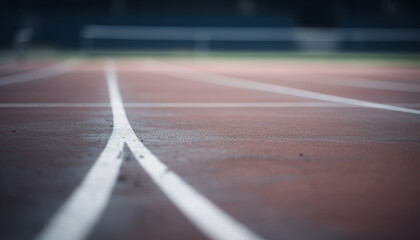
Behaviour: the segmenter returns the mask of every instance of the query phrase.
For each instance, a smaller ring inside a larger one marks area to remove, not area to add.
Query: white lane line
[[[204,103],[191,103],[184,102],[180,103],[124,103],[124,108],[360,108],[361,106],[343,104],[339,103],[325,102],[246,102],[242,103],[238,102],[224,102],[212,103],[208,102]],[[0,108],[107,108],[111,106],[109,103],[0,103]],[[420,103],[386,103],[384,104],[402,107],[420,108]]]
[[[159,160],[136,139],[126,142],[138,161],[148,173],[154,181],[166,195],[191,222],[208,237],[215,240],[229,240],[233,239],[250,240],[261,240],[261,238],[246,227],[231,217],[195,190]]]
[[[105,148],[95,163],[81,183],[66,201],[58,210],[49,221],[42,231],[37,235],[36,240],[79,240],[86,239],[100,218],[108,202],[117,177],[122,160],[122,154],[124,143],[120,129],[114,125],[114,130]]]
[[[78,64],[78,62],[71,60],[67,60],[62,62],[61,62],[52,66],[47,67],[26,72],[16,74],[2,77],[0,77],[0,86],[19,83],[46,78],[52,77],[64,74],[73,70]]]
[[[420,84],[413,83],[399,82],[395,82],[380,80],[355,77],[339,76],[323,75],[307,77],[303,76],[296,77],[295,75],[288,74],[284,74],[284,80],[291,82],[295,82],[314,83],[327,85],[344,86],[361,88],[379,90],[395,91],[408,92],[420,92]],[[278,76],[275,77],[278,78]]]
[[[121,158],[124,144],[127,144],[141,165],[165,194],[195,226],[211,239],[224,240],[238,239],[245,240],[261,240],[263,239],[228,215],[200,194],[173,172],[145,147],[136,136],[126,116],[117,80],[114,64],[110,62],[105,65],[105,71],[112,110],[114,126],[112,135],[106,147],[85,178],[66,202],[57,212],[38,236],[36,240],[82,240],[87,238],[102,214],[107,204],[121,164]]]
[[[144,65],[148,66],[148,70],[163,75],[174,77],[209,83],[226,86],[252,90],[295,96],[331,102],[353,105],[370,108],[416,114],[420,114],[420,110],[411,109],[402,107],[394,106],[349,98],[315,92],[296,88],[286,87],[281,85],[266,83],[244,79],[243,78],[231,77],[213,73],[200,71],[187,68],[169,65],[150,60]]]
[[[121,112],[122,104],[113,89],[107,88],[109,93],[114,125],[112,134],[105,148],[82,182],[53,216],[41,232],[37,235],[36,240],[81,240],[86,239],[100,218],[108,202],[117,178],[122,160],[122,153],[128,129],[126,129],[124,121],[127,121],[124,112]]]
[[[0,103],[0,108],[99,108],[104,107],[109,108],[111,104],[107,103]]]
[[[140,164],[151,177],[154,181],[166,195],[192,223],[208,237],[211,239],[230,240],[234,239],[249,240],[260,240],[263,239],[228,215],[199,193],[172,171],[146,148],[139,140],[132,129],[127,119],[121,98],[115,69],[113,64],[108,64],[106,68],[108,86],[115,97],[110,99],[115,101],[113,108],[117,105],[117,112],[122,116],[121,122],[122,128],[127,129],[127,144]]]
[[[416,92],[416,93],[420,92],[420,84],[409,83],[397,82],[392,82],[380,80],[368,79],[364,78],[346,77],[338,76],[340,77],[335,77],[326,81],[327,84],[343,86],[355,87],[362,88],[380,90],[396,91],[409,92]]]

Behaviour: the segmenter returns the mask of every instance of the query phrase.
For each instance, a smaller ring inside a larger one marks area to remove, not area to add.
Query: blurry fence
[[[82,29],[80,37],[82,49],[89,52],[104,50],[123,50],[129,48],[145,49],[192,48],[199,54],[213,49],[244,50],[253,50],[257,49],[272,50],[333,51],[381,51],[385,50],[400,51],[420,50],[420,29],[352,28],[326,29],[320,28],[286,28],[272,27],[268,28],[228,27],[162,27],[128,26],[87,25]]]

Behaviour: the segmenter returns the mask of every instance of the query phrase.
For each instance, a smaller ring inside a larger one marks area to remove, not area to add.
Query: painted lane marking
[[[327,102],[252,102],[242,103],[238,102],[202,103],[190,103],[184,102],[182,103],[124,103],[124,108],[360,108],[361,106]],[[108,108],[112,105],[108,103],[0,103],[0,108]],[[420,103],[386,103],[384,104],[402,107],[420,108]]]
[[[37,236],[36,240],[53,240],[57,239],[72,240],[82,240],[87,238],[102,214],[109,200],[121,163],[121,158],[124,145],[126,143],[140,164],[163,192],[195,226],[211,239],[226,240],[234,239],[253,240],[261,240],[263,239],[228,215],[195,190],[172,171],[146,148],[139,140],[135,134],[127,118],[120,93],[115,67],[111,61],[105,65],[105,72],[112,111],[114,123],[113,133],[106,147],[82,183],[53,217],[41,233]]]
[[[126,130],[121,122],[125,120],[125,116],[121,116],[120,103],[115,98],[115,93],[108,87],[108,93],[110,97],[110,101],[114,124],[111,136],[105,148],[88,173],[81,183],[66,201],[53,216],[41,232],[37,235],[36,240],[54,240],[58,239],[67,240],[79,240],[86,239],[100,218],[108,202],[117,178],[122,161],[122,153],[125,142]]]
[[[126,142],[139,163],[151,177],[154,181],[166,195],[192,223],[208,237],[211,239],[222,239],[229,240],[233,239],[252,240],[260,240],[263,239],[228,215],[199,193],[172,171],[145,147],[139,140],[132,129],[127,119],[120,94],[115,68],[113,64],[108,64],[106,68],[106,73],[109,88],[114,97],[111,97],[111,102],[115,102],[113,109],[116,105],[117,111],[122,116],[121,127],[128,130]]]
[[[86,239],[100,218],[108,202],[117,177],[122,160],[122,153],[124,145],[121,129],[114,125],[112,134],[105,148],[95,163],[81,183],[66,201],[58,210],[49,221],[42,231],[37,235],[36,240],[79,240]]]
[[[420,110],[411,109],[402,107],[394,106],[349,98],[326,94],[295,88],[287,87],[280,85],[260,82],[234,77],[226,76],[214,73],[199,71],[188,68],[171,66],[151,60],[146,63],[144,63],[150,72],[154,72],[158,74],[186,79],[220,85],[239,88],[274,93],[300,97],[345,104],[377,109],[416,114],[420,114]]]
[[[342,86],[356,87],[361,88],[380,90],[394,91],[411,92],[420,92],[420,84],[411,83],[395,82],[391,82],[380,80],[369,79],[363,78],[349,77],[345,77],[339,76],[341,77],[335,77],[332,79],[328,79],[324,82],[327,84]],[[334,79],[341,79],[345,81],[334,81]]]
[[[284,81],[292,82],[296,82],[313,83],[327,85],[344,86],[360,88],[379,90],[395,91],[408,92],[420,92],[420,84],[413,83],[384,81],[385,80],[370,79],[358,77],[336,76],[327,75],[311,76],[310,78],[303,76],[296,77],[295,75],[289,74],[282,74],[284,77]]]
[[[61,62],[52,66],[47,67],[26,72],[16,74],[2,77],[0,77],[0,86],[25,82],[35,80],[47,78],[61,75],[69,72],[75,69],[79,62],[72,60],[67,60],[62,62]]]
[[[148,173],[154,181],[166,195],[190,221],[194,225],[204,234],[211,239],[226,240],[236,239],[247,240],[259,240],[263,239],[227,214],[195,190],[187,183],[160,161],[136,139],[132,139],[132,141],[128,141],[127,143],[138,161]]]
[[[0,108],[104,108],[109,108],[111,105],[108,103],[0,103]]]

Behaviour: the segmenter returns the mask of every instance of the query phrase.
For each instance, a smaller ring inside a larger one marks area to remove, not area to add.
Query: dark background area
[[[352,27],[365,28],[420,28],[420,1],[400,0],[371,0],[367,1],[355,0],[350,1],[336,0],[313,1],[303,0],[284,1],[266,0],[215,0],[211,1],[189,0],[168,1],[158,0],[110,0],[106,1],[94,0],[64,0],[60,1],[42,0],[2,0],[0,4],[1,11],[0,28],[1,37],[0,48],[9,48],[13,46],[13,39],[18,29],[26,27],[33,29],[33,44],[64,48],[79,48],[79,37],[81,28],[88,24],[155,26],[220,26],[243,27],[311,27],[334,28]]]

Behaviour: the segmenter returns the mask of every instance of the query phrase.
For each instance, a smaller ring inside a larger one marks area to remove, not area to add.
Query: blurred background
[[[87,52],[125,50],[162,50],[206,52],[211,51],[311,51],[370,52],[420,52],[420,2],[412,0],[327,0],[321,1],[299,0],[282,1],[272,0],[214,0],[210,1],[196,0],[179,0],[175,1],[153,0],[64,0],[60,1],[44,0],[2,0],[0,7],[0,47],[3,52],[11,50],[20,55],[27,49],[45,49],[80,50]]]

